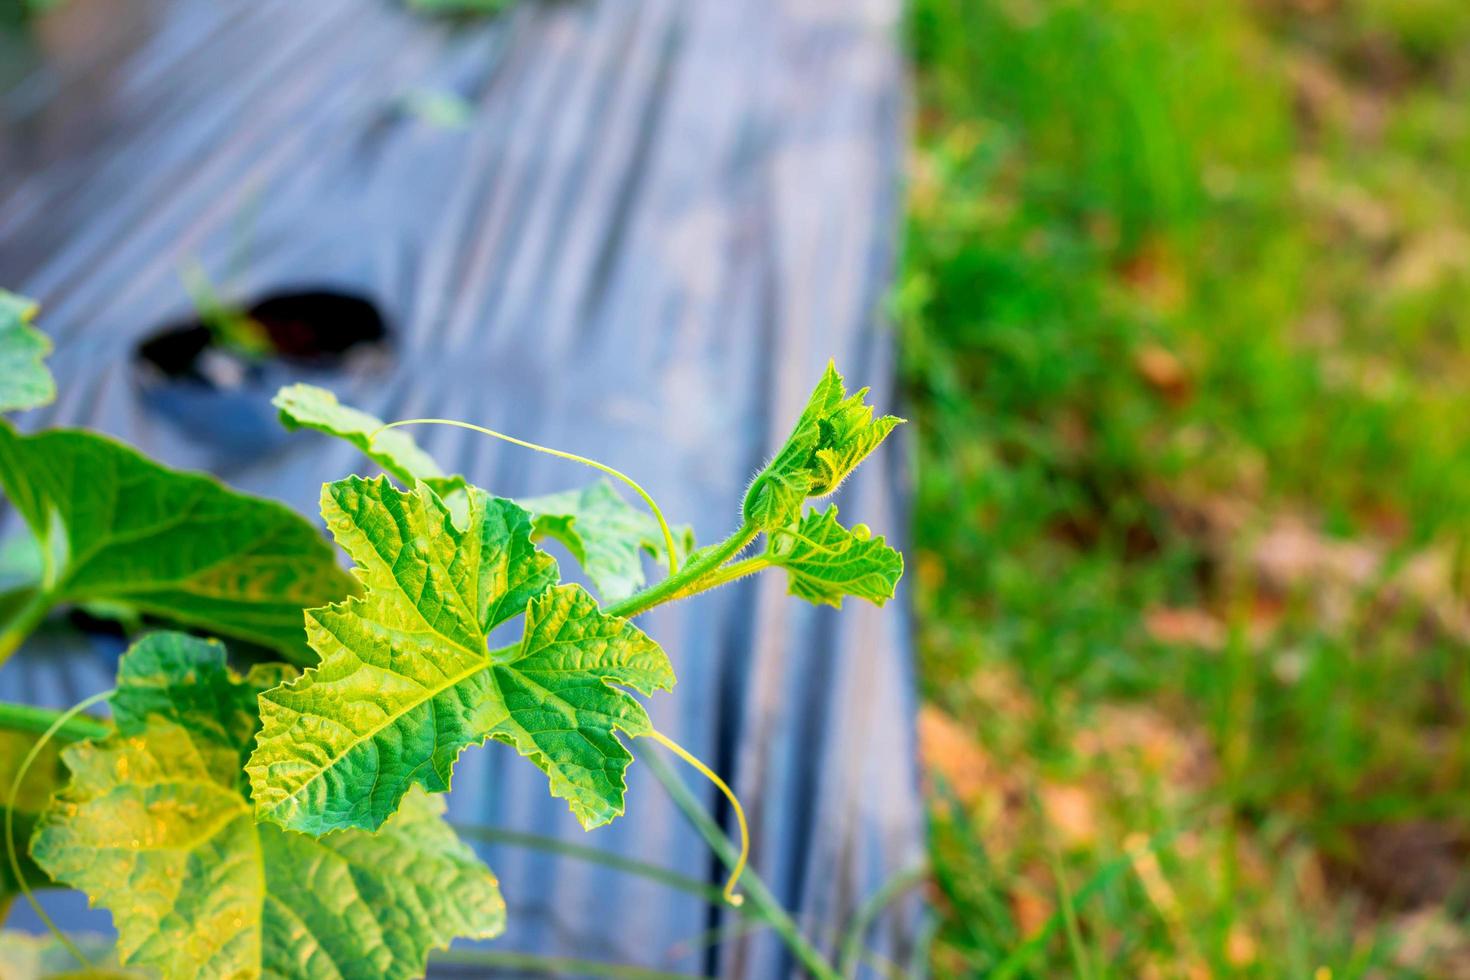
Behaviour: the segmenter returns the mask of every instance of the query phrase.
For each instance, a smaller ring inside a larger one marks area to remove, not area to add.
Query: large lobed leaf
[[[516,501],[533,516],[536,538],[549,537],[563,544],[583,568],[604,601],[615,602],[633,594],[647,582],[642,559],[643,553],[659,561],[667,561],[667,548],[659,523],[646,511],[633,506],[606,480],[599,480],[584,488]],[[676,556],[682,562],[693,549],[693,533],[687,526],[674,529]]]
[[[144,730],[150,718],[159,718],[191,730],[193,741],[212,778],[224,785],[244,784],[243,766],[259,724],[257,695],[297,674],[295,669],[283,664],[257,664],[241,679],[228,667],[225,647],[217,641],[201,639],[180,633],[157,632],[136,643],[119,662],[117,687],[109,700],[118,729],[126,734]]]
[[[556,562],[533,546],[531,518],[514,503],[471,489],[462,526],[457,525],[444,502],[425,485],[401,492],[384,480],[352,478],[324,486],[322,508],[330,529],[355,562],[366,591],[360,598],[308,612],[308,640],[321,656],[320,666],[261,696],[263,727],[248,769],[259,815],[289,828],[318,834],[346,827],[377,828],[414,784],[435,792],[448,789],[453,763],[462,749],[492,738],[510,743],[547,773],[553,794],[565,798],[586,827],[607,823],[623,810],[624,772],[632,758],[614,731],[637,735],[649,730],[647,714],[638,702],[610,682],[648,693],[673,686],[673,672],[662,649],[628,622],[602,614],[591,596],[578,586],[556,586]],[[487,639],[493,627],[524,611],[526,617],[520,644],[491,654]]]
[[[843,596],[848,595],[867,600],[880,606],[893,597],[896,586],[903,572],[902,554],[887,545],[882,537],[872,538],[863,524],[851,530],[837,522],[837,509],[834,504],[824,512],[809,512],[796,526],[774,534],[767,556],[772,563],[786,569],[789,574],[789,592],[810,602],[840,607]]]
[[[868,387],[846,396],[844,381],[830,361],[786,443],[753,481],[744,501],[744,517],[755,527],[768,532],[794,525],[800,518],[804,501],[810,497],[822,497],[834,492],[846,476],[904,420],[891,416],[873,417],[874,408],[864,403]]]
[[[281,504],[232,492],[210,477],[167,469],[114,441],[89,431],[57,430],[24,437],[0,421],[0,484],[40,543],[47,564],[41,585],[56,603],[100,604],[144,613],[273,647],[299,660],[309,659],[300,610],[352,594],[354,581],[337,567],[331,548],[311,524]]]
[[[50,339],[30,325],[37,306],[31,301],[0,288],[0,412],[30,408],[46,404],[54,400],[56,394],[54,381],[43,360],[51,351]]]
[[[257,822],[238,774],[220,763],[245,751],[256,728],[240,709],[269,678],[254,673],[242,679],[228,670],[220,646],[176,634],[155,634],[138,643],[123,659],[115,708],[118,733],[102,742],[76,745],[62,753],[72,779],[43,816],[31,846],[35,861],[55,878],[81,890],[114,913],[121,962],[181,977],[407,977],[423,973],[428,952],[460,936],[487,938],[502,930],[505,910],[494,878],[441,820],[442,803],[415,793],[377,835],[353,831],[318,839]],[[217,717],[209,705],[215,697],[223,701]]]

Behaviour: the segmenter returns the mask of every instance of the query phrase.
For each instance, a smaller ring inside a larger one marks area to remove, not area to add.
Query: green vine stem
[[[59,710],[6,702],[0,702],[0,729],[43,735],[56,726],[50,737],[69,743],[90,739],[104,738],[112,733],[112,727],[103,720],[80,713],[68,717],[67,713]]]
[[[843,939],[839,962],[839,972],[845,980],[856,978],[858,967],[864,952],[863,942],[869,929],[882,911],[908,891],[924,882],[929,874],[927,864],[922,864],[895,874],[860,906],[854,915]]]
[[[676,600],[714,589],[739,579],[772,567],[772,563],[767,555],[758,555],[720,567],[702,579],[672,596]]]
[[[431,962],[446,965],[474,966],[548,976],[587,976],[604,977],[610,980],[701,980],[697,975],[662,971],[654,969],[581,959],[542,956],[508,951],[464,949],[431,954]]]
[[[0,665],[2,665],[14,654],[50,611],[54,603],[51,593],[44,589],[38,589],[4,626],[0,633]]]
[[[92,705],[110,698],[116,692],[110,689],[85,699],[54,718],[23,760],[8,790],[5,802],[4,829],[5,847],[10,868],[22,893],[37,915],[59,941],[82,965],[84,970],[92,969],[92,963],[56,924],[34,896],[20,866],[14,835],[14,822],[15,804],[23,781],[33,763],[48,742],[71,723],[81,717],[83,712]]]
[[[609,615],[630,618],[662,603],[703,591],[706,587],[702,580],[711,573],[716,572],[754,540],[760,531],[746,522],[736,532],[719,544],[696,556],[678,572],[628,598],[605,607],[603,611]]]
[[[567,842],[557,838],[524,832],[474,825],[454,824],[455,830],[463,837],[488,843],[522,847],[586,861],[647,879],[698,897],[711,905],[726,906],[722,889],[698,880],[661,867],[597,848]]]
[[[811,975],[819,980],[840,980],[840,975],[800,931],[784,908],[754,871],[746,870],[742,879],[747,905],[774,929],[794,956]],[[655,752],[639,752],[640,756],[664,787],[687,820],[701,835],[711,849],[727,867],[734,867],[738,859],[739,849],[729,840],[688,787]]]

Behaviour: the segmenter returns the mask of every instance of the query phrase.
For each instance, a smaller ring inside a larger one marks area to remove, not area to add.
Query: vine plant
[[[676,798],[733,870],[721,897],[736,906],[748,842],[738,801],[716,774],[655,729],[640,698],[675,686],[669,657],[632,619],[649,610],[772,567],[785,570],[793,595],[835,607],[848,595],[883,604],[902,575],[902,556],[862,525],[844,527],[834,506],[807,510],[807,500],[828,496],[901,420],[875,414],[829,364],[786,442],[748,487],[735,531],[721,542],[696,549],[689,530],[672,528],[644,489],[608,466],[463,423],[416,419],[387,425],[310,385],[284,388],[274,400],[287,427],[316,429],[354,443],[386,475],[338,479],[322,487],[321,516],[355,566],[348,576],[313,527],[283,506],[232,492],[208,477],[172,471],[95,432],[57,430],[26,436],[0,420],[0,485],[29,532],[6,547],[0,607],[0,664],[60,605],[119,619],[141,634],[119,663],[116,688],[63,713],[0,703],[0,793],[7,790],[0,904],[40,886],[71,885],[114,914],[120,964],[170,976],[401,977],[423,973],[429,952],[460,937],[493,938],[506,924],[498,883],[441,815],[458,754],[490,739],[508,744],[544,773],[550,789],[589,831],[624,814],[630,739],[655,740],[708,776],[730,797],[742,831],[738,852],[658,764]],[[609,483],[513,502],[443,471],[401,428],[430,422],[458,425],[593,466],[629,485],[650,507],[637,510]],[[55,396],[31,304],[0,290],[0,411],[36,406]],[[753,877],[754,916],[777,929],[811,973],[835,975]],[[218,639],[142,628],[160,621],[272,651],[280,658],[237,673]],[[565,581],[543,540],[561,542],[598,593]],[[520,640],[492,650],[491,631],[518,618]],[[644,555],[668,566],[664,578],[647,583]],[[110,722],[83,713],[105,699]]]

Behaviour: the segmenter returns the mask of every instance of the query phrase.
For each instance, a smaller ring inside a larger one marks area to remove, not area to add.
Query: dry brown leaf
[[[1039,796],[1043,812],[1064,846],[1071,848],[1082,848],[1092,845],[1097,839],[1097,817],[1092,793],[1082,785],[1049,783],[1040,787]]]
[[[1141,347],[1135,354],[1134,361],[1135,369],[1146,384],[1172,404],[1179,405],[1188,401],[1192,392],[1192,384],[1190,376],[1182,361],[1174,353],[1159,345],[1151,344]]]
[[[923,705],[920,710],[918,720],[919,746],[926,769],[941,777],[962,803],[973,806],[987,786],[993,782],[992,765],[972,732],[940,709],[931,705]]]
[[[1212,651],[1223,649],[1227,636],[1225,626],[1217,617],[1205,610],[1191,607],[1155,607],[1144,614],[1144,626],[1150,637],[1156,641],[1165,645],[1196,647]]]
[[[1021,936],[1026,937],[1034,935],[1042,929],[1053,915],[1054,907],[1050,898],[1027,887],[1022,887],[1013,891],[1010,896],[1012,913]]]
[[[1227,934],[1226,945],[1226,956],[1231,965],[1237,968],[1246,968],[1255,963],[1258,957],[1258,944],[1249,931],[1240,922],[1232,924]]]

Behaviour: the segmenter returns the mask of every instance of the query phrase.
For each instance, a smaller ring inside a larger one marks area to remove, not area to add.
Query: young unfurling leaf
[[[40,543],[47,566],[40,584],[53,604],[101,604],[156,616],[273,647],[297,659],[308,659],[300,609],[341,598],[354,592],[355,582],[338,568],[331,548],[312,525],[279,503],[232,492],[210,477],[166,469],[113,440],[87,431],[55,430],[25,437],[0,420],[0,485]]]
[[[785,445],[754,480],[744,500],[744,515],[753,527],[769,532],[797,523],[806,498],[826,496],[836,490],[844,478],[904,420],[891,416],[873,417],[873,408],[863,402],[869,389],[863,388],[847,397],[843,379],[830,361]]]
[[[633,594],[646,583],[642,557],[645,553],[656,560],[666,560],[666,546],[659,525],[647,511],[634,507],[605,480],[600,480],[584,488],[516,501],[533,516],[536,537],[549,537],[562,543],[578,561],[605,602],[615,602]],[[693,533],[688,527],[674,528],[679,561],[684,560],[693,548]]]
[[[635,699],[609,685],[621,684],[646,694],[673,686],[673,673],[661,649],[632,625],[603,613],[580,586],[556,586],[556,562],[533,546],[530,517],[514,503],[471,489],[464,526],[457,526],[443,501],[424,486],[401,492],[383,480],[347,479],[324,487],[323,513],[336,538],[354,559],[366,592],[359,598],[308,613],[308,640],[321,656],[321,665],[261,697],[262,731],[248,767],[259,816],[292,829],[321,833],[346,827],[377,828],[415,783],[435,792],[448,789],[453,763],[462,749],[492,738],[510,743],[549,774],[553,794],[566,798],[586,827],[606,823],[623,811],[623,773],[631,759],[614,730],[636,735],[648,729],[647,715]],[[492,628],[523,611],[527,615],[520,645],[492,653],[487,648]]]
[[[165,976],[242,977],[407,977],[423,973],[428,951],[462,935],[486,939],[502,930],[505,910],[494,878],[441,820],[442,804],[415,793],[378,835],[352,831],[319,840],[256,821],[237,772],[218,763],[247,749],[255,728],[240,710],[258,690],[262,677],[239,678],[225,668],[220,646],[177,634],[145,638],[125,657],[119,674],[118,733],[102,742],[72,746],[62,754],[72,778],[42,818],[31,847],[36,862],[58,880],[81,889],[114,914],[122,963],[155,968]],[[215,695],[226,701],[219,718],[208,708]]]
[[[32,302],[0,288],[0,412],[30,408],[46,404],[54,400],[56,394],[54,381],[43,360],[51,351],[50,339],[30,325],[37,306]]]
[[[810,602],[840,607],[843,596],[849,595],[882,605],[893,596],[896,585],[903,572],[902,554],[887,545],[882,537],[872,538],[862,525],[850,530],[838,523],[835,504],[823,512],[810,512],[795,526],[772,535],[767,557],[772,564],[785,568],[790,576],[789,592]]]

